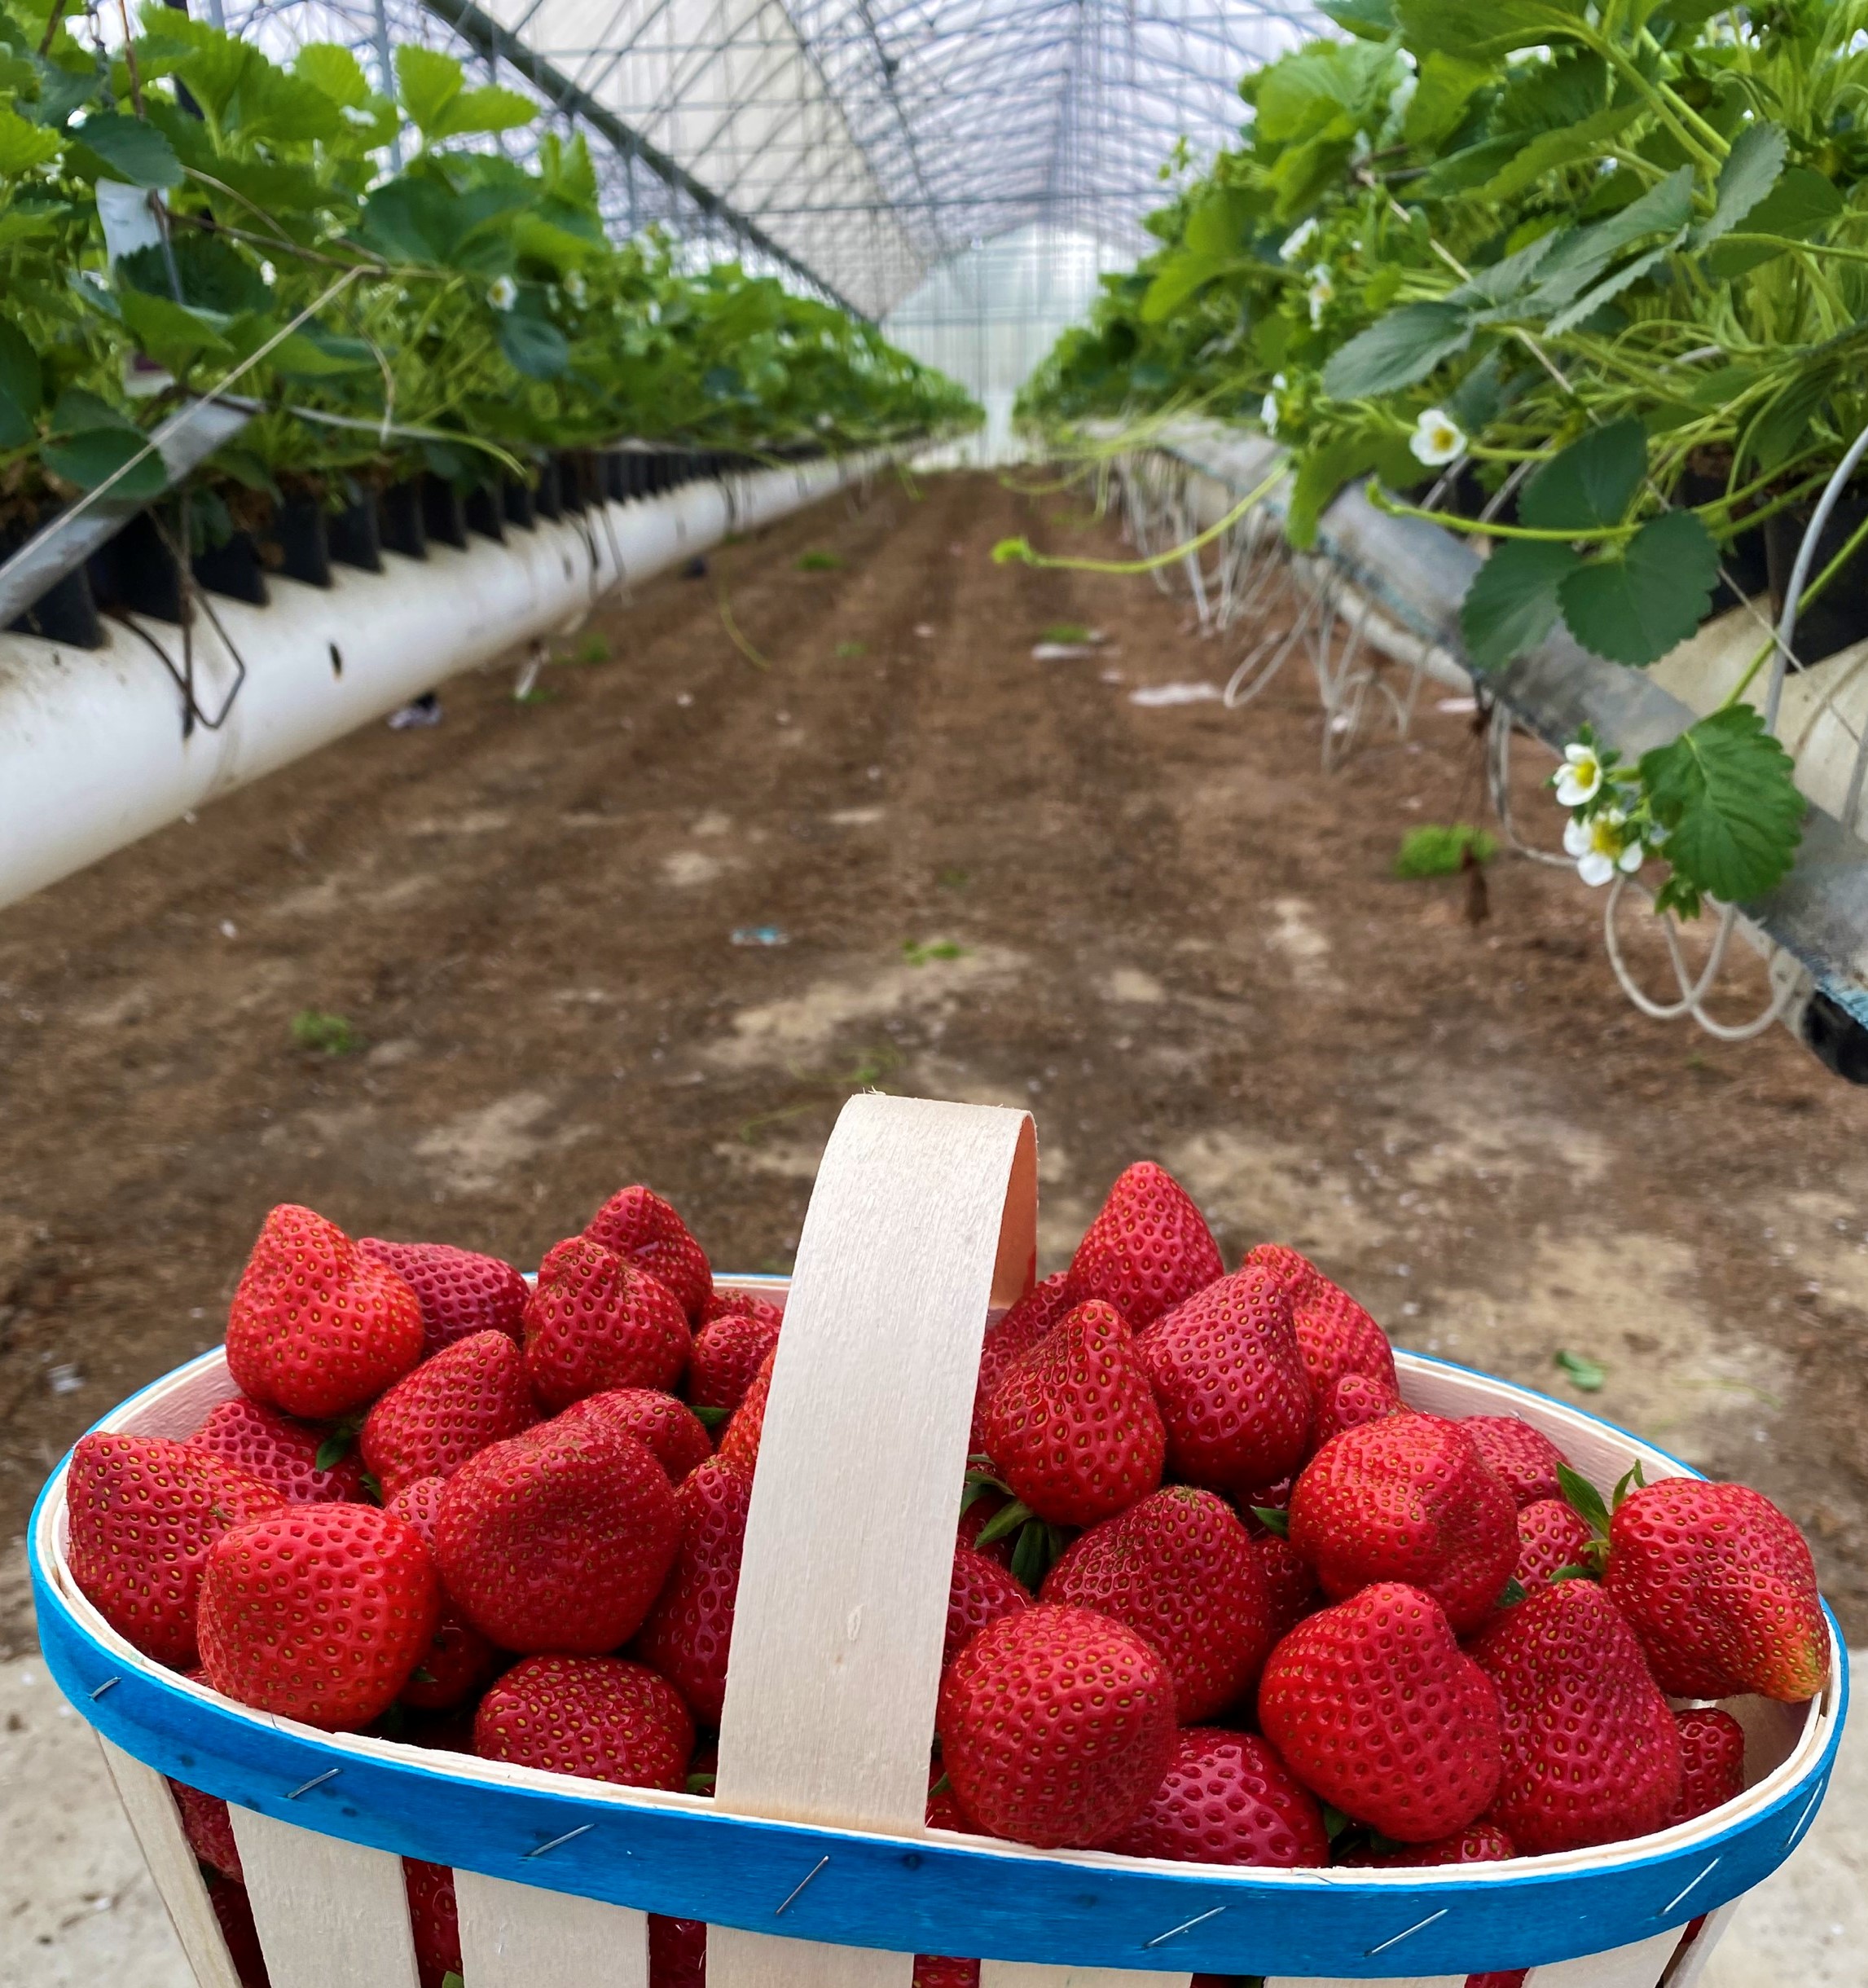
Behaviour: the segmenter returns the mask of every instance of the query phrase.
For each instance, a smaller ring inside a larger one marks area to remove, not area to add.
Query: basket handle
[[[1037,1187],[1035,1130],[1026,1112],[864,1094],[846,1102],[824,1153],[803,1227],[768,1398],[737,1594],[714,1797],[722,1810],[776,1819],[914,1836],[921,1832],[952,1559],[981,1343],[990,1306],[1015,1302],[1035,1276]],[[824,1981],[825,1948],[715,1929],[710,1948],[710,1988],[751,1988],[789,1974],[785,1948],[805,1966],[798,1978]],[[839,1951],[836,1978],[907,1981],[908,1956]]]

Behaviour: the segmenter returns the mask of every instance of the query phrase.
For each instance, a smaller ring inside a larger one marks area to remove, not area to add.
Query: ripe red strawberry
[[[1169,1472],[1189,1482],[1237,1493],[1274,1481],[1296,1469],[1306,1454],[1312,1418],[1312,1396],[1287,1299],[1268,1272],[1249,1267],[1210,1285],[1162,1317],[1136,1341],[1167,1433]]]
[[[1340,1375],[1325,1392],[1317,1396],[1312,1440],[1318,1449],[1332,1436],[1347,1428],[1359,1427],[1395,1413],[1404,1406],[1398,1390],[1389,1383],[1361,1373],[1352,1372]]]
[[[364,1405],[418,1362],[424,1344],[420,1306],[411,1287],[389,1265],[363,1252],[336,1225],[304,1207],[283,1203],[270,1211],[243,1273],[231,1308],[225,1347],[228,1368],[244,1393],[263,1404],[310,1419],[332,1418]]]
[[[357,1248],[401,1274],[416,1294],[423,1322],[425,1357],[431,1357],[455,1342],[481,1330],[496,1330],[516,1340],[521,1337],[529,1286],[516,1268],[499,1258],[442,1243],[393,1242],[375,1238],[358,1238]]]
[[[356,1730],[377,1718],[400,1694],[430,1643],[440,1613],[441,1590],[429,1550],[411,1524],[376,1507],[345,1502],[289,1507],[232,1529],[210,1549],[201,1584],[199,1627],[203,1664],[213,1688],[245,1704],[332,1731]]]
[[[1442,1605],[1457,1634],[1466,1634],[1488,1620],[1516,1564],[1519,1546],[1513,1499],[1483,1462],[1459,1423],[1409,1411],[1344,1432],[1325,1445],[1305,1467],[1291,1494],[1290,1533],[1292,1545],[1316,1568],[1320,1585],[1332,1599],[1345,1599],[1371,1582],[1400,1581],[1426,1590]]]
[[[1501,1719],[1497,1692],[1483,1671],[1460,1649],[1443,1609],[1426,1591],[1397,1583],[1380,1583],[1305,1619],[1272,1652],[1261,1678],[1257,1701],[1261,1729],[1306,1785],[1321,1798],[1398,1842],[1430,1842],[1465,1828],[1491,1805],[1502,1770]]]
[[[1666,1820],[1668,1825],[1690,1819],[1736,1798],[1744,1789],[1745,1731],[1730,1713],[1716,1708],[1690,1708],[1672,1713],[1681,1739],[1683,1770],[1681,1792]]]
[[[672,1391],[685,1369],[692,1343],[682,1305],[657,1278],[584,1237],[557,1243],[544,1259],[525,1311],[525,1348],[530,1382],[539,1400],[552,1410],[561,1409],[584,1396],[619,1388],[646,1387]]]
[[[373,1405],[362,1427],[362,1456],[387,1497],[426,1476],[446,1476],[490,1444],[521,1433],[538,1422],[523,1356],[515,1341],[501,1332],[487,1330],[454,1343],[396,1383]]]
[[[443,1586],[440,1614],[428,1649],[424,1652],[403,1691],[401,1702],[411,1709],[425,1711],[451,1710],[477,1695],[500,1665],[500,1652],[467,1619]],[[433,1476],[416,1480],[390,1498],[385,1509],[415,1528],[433,1555],[435,1525],[444,1479]]]
[[[763,1361],[721,1436],[718,1454],[750,1477],[755,1470],[776,1348]]]
[[[1314,1571],[1284,1537],[1268,1532],[1253,1538],[1252,1544],[1266,1587],[1271,1643],[1274,1647],[1306,1616],[1324,1605],[1324,1598],[1316,1584]]]
[[[704,1427],[685,1403],[663,1392],[646,1388],[622,1388],[587,1396],[562,1412],[565,1418],[597,1419],[644,1443],[658,1458],[673,1484],[679,1484],[693,1468],[713,1455],[713,1445]]]
[[[770,1316],[782,1321],[784,1304],[783,1295],[768,1297],[759,1293],[739,1290],[723,1291],[716,1288],[706,1300],[701,1314],[701,1324],[710,1323],[733,1314],[758,1317]]]
[[[1472,1823],[1462,1831],[1428,1843],[1409,1846],[1406,1850],[1375,1857],[1369,1861],[1377,1867],[1432,1867],[1510,1860],[1519,1854],[1509,1833],[1496,1822],[1486,1818]]]
[[[1567,1567],[1587,1565],[1586,1555],[1594,1537],[1589,1525],[1565,1499],[1557,1498],[1541,1499],[1522,1507],[1518,1513],[1519,1556],[1514,1572],[1518,1582],[1528,1591],[1548,1583],[1554,1574]]]
[[[1173,1681],[1153,1649],[1131,1630],[1085,1609],[1039,1605],[1000,1618],[973,1640],[947,1669],[942,1681],[937,1720],[943,1761],[962,1811],[978,1831],[1044,1848],[1098,1846],[1127,1827],[1145,1809],[1172,1759],[1176,1740]]]
[[[1139,1819],[1105,1847],[1119,1854],[1206,1863],[1274,1867],[1322,1866],[1330,1861],[1330,1844],[1317,1801],[1296,1779],[1272,1745],[1262,1738],[1223,1729],[1191,1726],[1179,1733],[1175,1755],[1158,1789]]]
[[[475,1752],[481,1757],[620,1784],[683,1790],[695,1738],[692,1719],[675,1687],[644,1665],[613,1656],[532,1656],[516,1665],[487,1691],[475,1719]]]
[[[1809,1548],[1792,1522],[1761,1494],[1743,1485],[1679,1478],[1655,1484],[1628,1495],[1613,1516],[1604,1585],[1639,1638],[1657,1683],[1671,1696],[1712,1699],[1754,1692],[1785,1702],[1800,1702],[1822,1690],[1829,1674],[1829,1638]]]
[[[649,1915],[648,1920],[648,1988],[705,1988],[706,1925],[705,1922]]]
[[[969,1547],[956,1545],[952,1571],[943,1655],[943,1665],[952,1662],[963,1647],[993,1621],[1029,1606],[1032,1599],[1028,1589],[997,1561]]]
[[[449,1867],[405,1858],[402,1866],[420,1988],[442,1988],[446,1974],[462,1973],[461,1943],[453,1870]]]
[[[685,1478],[675,1494],[680,1526],[679,1546],[670,1572],[635,1644],[640,1656],[675,1684],[702,1722],[717,1727],[722,1714],[732,1636],[734,1608],[752,1487],[752,1476],[720,1456],[702,1463]]]
[[[1118,1512],[1154,1489],[1160,1481],[1165,1444],[1162,1422],[1127,1326],[1107,1302],[1092,1301],[1074,1307],[1039,1344],[1009,1367],[987,1411],[984,1444],[998,1476],[1038,1517],[1057,1524],[1086,1525]]]
[[[230,1528],[282,1507],[279,1493],[215,1454],[173,1440],[94,1433],[81,1439],[73,1453],[67,1482],[69,1567],[78,1586],[115,1630],[143,1653],[175,1669],[190,1669],[198,1662],[197,1608],[203,1569],[212,1546]]]
[[[357,1502],[362,1498],[363,1467],[361,1459],[351,1450],[327,1469],[319,1469],[316,1459],[327,1439],[326,1431],[288,1417],[242,1396],[218,1403],[187,1441],[191,1447],[213,1453],[277,1491],[288,1502]]]
[[[688,1376],[688,1397],[695,1405],[736,1410],[760,1368],[777,1345],[783,1316],[776,1306],[748,1297],[745,1307],[727,1309],[703,1325],[694,1338]]]
[[[1041,1600],[1091,1609],[1126,1625],[1144,1638],[1167,1664],[1176,1688],[1178,1721],[1193,1725],[1232,1704],[1254,1683],[1272,1643],[1272,1602],[1250,1537],[1231,1508],[1213,1492],[1171,1485],[1082,1534],[1054,1565],[1043,1583]]]
[[[1073,1304],[1099,1299],[1111,1304],[1137,1334],[1176,1304],[1222,1276],[1224,1264],[1201,1211],[1167,1172],[1151,1161],[1132,1163],[1119,1176],[1077,1247],[1068,1273]]]
[[[675,1494],[663,1469],[644,1444],[587,1420],[582,1423],[549,1423],[484,1449],[455,1471],[442,1489],[435,1532],[435,1554],[448,1592],[480,1632],[505,1650],[591,1655],[616,1648],[640,1628],[675,1557],[681,1528]]]
[[[1530,1972],[1527,1968],[1510,1970],[1494,1971],[1466,1976],[1463,1988],[1524,1988]]]
[[[248,1893],[243,1885],[223,1880],[209,1884],[209,1900],[241,1988],[270,1988],[270,1981]]]
[[[244,1871],[226,1800],[170,1779],[168,1785],[175,1802],[189,1845],[200,1862],[235,1883],[244,1883]]]
[[[979,1960],[946,1956],[915,1955],[911,1988],[978,1988],[981,1971]]]
[[[1068,1273],[1060,1273],[1042,1280],[1008,1311],[985,1335],[980,1357],[969,1453],[978,1455],[985,1447],[985,1415],[992,1397],[1010,1366],[1037,1344],[1071,1308]]]
[[[586,1226],[583,1236],[624,1257],[635,1267],[652,1274],[675,1295],[692,1322],[701,1323],[713,1290],[712,1272],[706,1255],[673,1207],[644,1185],[626,1187],[609,1199]]]
[[[1565,1460],[1555,1444],[1531,1424],[1514,1416],[1473,1416],[1462,1418],[1460,1423],[1489,1467],[1505,1483],[1519,1507],[1563,1495],[1558,1471]]]
[[[1377,1383],[1383,1393],[1399,1396],[1399,1388],[1391,1348],[1385,1334],[1369,1313],[1348,1294],[1321,1276],[1292,1304],[1294,1325],[1314,1396],[1324,1399],[1346,1374],[1360,1374]]]
[[[1284,1289],[1294,1308],[1321,1290],[1338,1288],[1306,1257],[1288,1245],[1266,1242],[1255,1245],[1246,1255],[1241,1267],[1252,1266],[1264,1269]]]
[[[1533,1855],[1615,1841],[1645,1834],[1662,1825],[1679,1795],[1682,1775],[1681,1739],[1671,1713],[1648,1672],[1639,1646],[1615,1604],[1593,1581],[1576,1580],[1543,1587],[1504,1614],[1475,1643],[1474,1656],[1495,1683],[1503,1712],[1505,1766],[1492,1814],[1523,1854]]]

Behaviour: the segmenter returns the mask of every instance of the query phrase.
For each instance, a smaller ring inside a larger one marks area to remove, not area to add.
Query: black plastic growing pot
[[[366,490],[355,502],[327,516],[325,530],[331,560],[373,574],[382,571],[383,538],[380,504],[375,494]]]
[[[1736,532],[1720,550],[1721,574],[1714,589],[1712,612],[1716,615],[1765,593],[1771,584],[1765,526],[1754,526]],[[1681,508],[1693,508],[1716,501],[1725,494],[1726,479],[1717,473],[1699,471],[1690,467],[1682,472],[1676,493]]]
[[[321,501],[312,496],[299,495],[283,499],[275,509],[268,543],[278,570],[283,576],[305,584],[328,588],[332,583],[331,565],[332,556],[328,517]]]
[[[505,538],[503,495],[498,486],[481,484],[466,495],[464,506],[465,522],[468,530],[503,543]]]
[[[1800,666],[1807,666],[1868,637],[1868,543],[1853,555],[1814,602],[1799,614],[1791,645]],[[1764,526],[1774,621],[1781,616],[1795,561],[1815,507],[1813,503],[1774,514]],[[1815,580],[1868,518],[1868,495],[1844,495],[1832,512],[1818,540],[1805,584]]]
[[[380,495],[380,525],[383,548],[415,559],[426,559],[428,547],[421,482],[418,477],[389,485]]]
[[[90,649],[102,646],[103,633],[86,568],[81,565],[51,585],[8,625],[11,632],[28,634],[68,646]],[[3,564],[42,528],[54,522],[58,513],[51,512],[34,521],[21,521],[0,529],[0,564]]]
[[[468,525],[461,494],[453,483],[428,471],[420,478],[421,514],[427,541],[463,549],[466,548]]]
[[[502,478],[500,487],[503,517],[507,523],[528,530],[535,530],[538,515],[532,486],[521,478],[508,476]]]
[[[556,457],[547,457],[539,465],[538,479],[534,490],[534,500],[537,516],[550,521],[560,520],[565,508],[560,468]]]
[[[604,451],[600,458],[604,498],[609,501],[620,504],[627,500],[629,495],[627,456],[622,451]]]
[[[191,568],[196,582],[208,591],[258,606],[266,605],[268,600],[258,543],[251,532],[237,529],[219,544],[205,548],[192,556]]]
[[[182,618],[182,586],[180,569],[163,540],[152,517],[145,511],[131,518],[115,536],[86,561],[92,592],[99,607],[144,615],[180,626]]]

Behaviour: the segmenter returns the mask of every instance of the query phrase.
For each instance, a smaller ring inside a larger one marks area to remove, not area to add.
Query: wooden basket
[[[983,1988],[1188,1988],[1190,1973],[1264,1974],[1277,1985],[1382,1979],[1460,1988],[1468,1973],[1531,1967],[1530,1988],[1689,1988],[1736,1899],[1790,1854],[1815,1816],[1835,1760],[1846,1699],[1846,1655],[1835,1633],[1831,1684],[1807,1707],[1737,1701],[1747,1734],[1747,1793],[1712,1814],[1637,1842],[1500,1865],[1401,1871],[1241,1869],[1037,1849],[922,1827],[952,1550],[980,1344],[989,1315],[1024,1289],[1035,1259],[1036,1146],[1031,1118],[1014,1111],[864,1096],[846,1105],[824,1158],[791,1279],[721,1278],[787,1304],[748,1526],[714,1798],[628,1789],[314,1729],[241,1708],[151,1663],[116,1634],[78,1591],[65,1562],[64,1469],[54,1474],[36,1511],[29,1545],[45,1655],[60,1688],[99,1733],[112,1771],[202,1988],[238,1987],[164,1776],[226,1797],[274,1988],[417,1988],[400,1856],[454,1867],[467,1988],[647,1988],[647,1912],[708,1921],[710,1988],[908,1988],[914,1952],[984,1955]],[[1572,1408],[1435,1360],[1398,1355],[1406,1398],[1436,1413],[1514,1412],[1543,1430],[1604,1490],[1638,1458],[1650,1479],[1691,1473],[1659,1451]],[[98,1427],[181,1437],[235,1388],[217,1349],[131,1398]],[[1679,1929],[1712,1915],[1688,1946]]]

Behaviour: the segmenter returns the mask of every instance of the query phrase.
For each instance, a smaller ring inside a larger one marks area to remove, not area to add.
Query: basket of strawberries
[[[1261,1245],[1228,1275],[1198,1209],[1158,1166],[1125,1172],[1064,1272],[1035,1282],[1036,1141],[1025,1113],[866,1095],[846,1105],[823,1159],[791,1279],[719,1278],[676,1212],[643,1187],[623,1190],[526,1279],[505,1264],[441,1245],[354,1241],[303,1208],[268,1217],[217,1348],[125,1402],[80,1442],[46,1487],[29,1542],[46,1658],[68,1699],[94,1725],[201,1988],[1156,1988],[1401,1980],[1438,1988],[1690,1988],[1734,1902],[1795,1849],[1822,1801],[1845,1711],[1846,1661],[1798,1532],[1776,1508],[1565,1405],[1391,1345],[1369,1313],[1293,1250]]]

